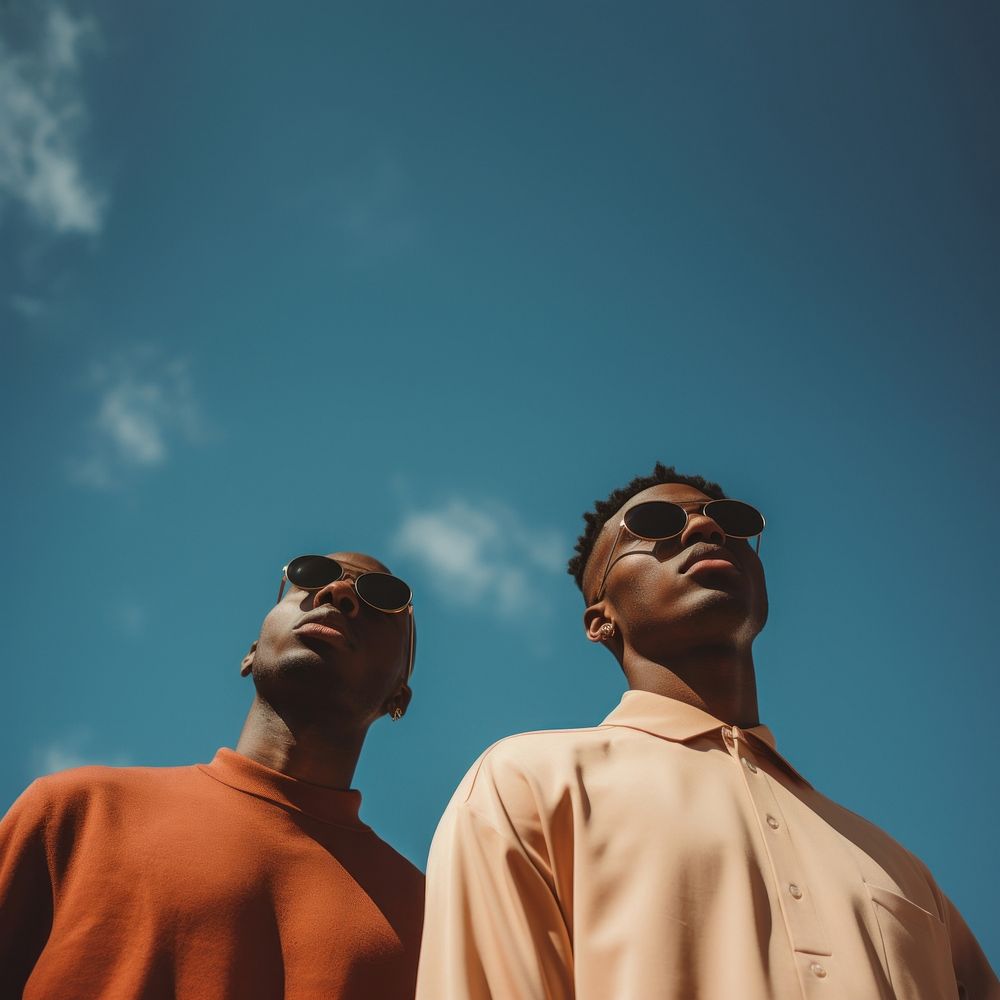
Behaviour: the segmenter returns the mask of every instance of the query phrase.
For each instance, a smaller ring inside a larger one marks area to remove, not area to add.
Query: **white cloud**
[[[44,302],[38,298],[30,296],[16,294],[9,297],[8,302],[12,310],[26,321],[33,321],[44,315],[46,307]]]
[[[357,260],[365,261],[378,260],[413,245],[416,235],[416,224],[407,209],[405,194],[408,185],[403,171],[394,159],[383,157],[371,163],[361,176],[343,176],[340,181],[339,225],[347,239],[352,256]]]
[[[0,202],[11,201],[23,206],[35,222],[56,233],[95,233],[101,230],[105,200],[86,176],[78,144],[87,121],[86,108],[80,96],[80,55],[88,41],[96,37],[96,26],[90,18],[76,18],[58,4],[48,9],[47,19],[32,50],[15,52],[0,38]]]
[[[99,489],[106,489],[119,484],[123,476],[134,470],[162,465],[167,459],[174,440],[199,443],[205,439],[206,431],[186,364],[180,360],[165,361],[153,350],[142,348],[93,367],[88,380],[96,399],[95,411],[89,423],[87,444],[70,464],[71,476],[80,484]]]
[[[415,559],[428,571],[432,585],[444,598],[466,606],[481,606],[504,618],[525,615],[545,616],[549,613],[548,588],[562,571],[563,549],[561,538],[553,532],[526,528],[516,513],[501,504],[473,504],[461,499],[454,499],[441,508],[410,512],[404,518],[393,540],[394,549],[401,555]]]
[[[90,750],[91,736],[88,732],[80,730],[36,748],[33,754],[32,767],[32,776],[39,776],[82,766],[97,764],[113,766],[126,766],[131,762],[126,754],[104,754]]]
[[[119,633],[129,638],[139,638],[145,633],[149,620],[149,614],[147,608],[131,599],[126,597],[112,602],[108,610],[110,621]]]

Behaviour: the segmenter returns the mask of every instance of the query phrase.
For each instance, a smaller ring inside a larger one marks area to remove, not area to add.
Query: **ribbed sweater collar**
[[[340,790],[309,783],[274,770],[228,748],[220,748],[210,764],[199,764],[198,769],[219,782],[244,793],[271,801],[279,805],[328,823],[364,830],[369,828],[358,818],[362,794],[356,789]]]

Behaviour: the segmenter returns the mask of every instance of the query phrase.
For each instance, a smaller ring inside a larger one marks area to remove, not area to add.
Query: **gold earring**
[[[615,634],[616,629],[613,622],[605,622],[598,630],[602,641],[606,641],[612,638]]]
[[[395,705],[392,709],[390,713],[390,717],[393,722],[399,721],[399,719],[403,717],[403,712],[399,705]]]

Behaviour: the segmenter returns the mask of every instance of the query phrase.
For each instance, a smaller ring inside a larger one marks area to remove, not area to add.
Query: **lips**
[[[328,606],[313,611],[307,614],[295,624],[292,630],[295,634],[313,636],[321,640],[332,642],[341,642],[346,640],[350,646],[354,646],[354,636],[348,617],[334,607]]]
[[[728,567],[737,572],[743,572],[728,550],[720,546],[701,543],[696,543],[687,553],[678,571],[683,575],[699,563],[725,563]],[[717,565],[710,568],[724,570],[727,568]]]

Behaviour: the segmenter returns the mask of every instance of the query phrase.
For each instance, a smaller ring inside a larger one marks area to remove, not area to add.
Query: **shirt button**
[[[772,815],[768,814],[766,818],[767,823],[769,827],[775,830],[779,828],[780,824],[778,820]]]
[[[796,899],[800,899],[802,897],[803,893],[800,887],[797,884],[793,883],[789,885],[789,891],[792,897]]]
[[[813,962],[810,966],[810,971],[818,978],[823,978],[827,976],[827,971],[824,966],[817,962]]]
[[[753,773],[757,773],[757,768],[755,764],[747,758],[743,757],[742,759],[747,768]]]

